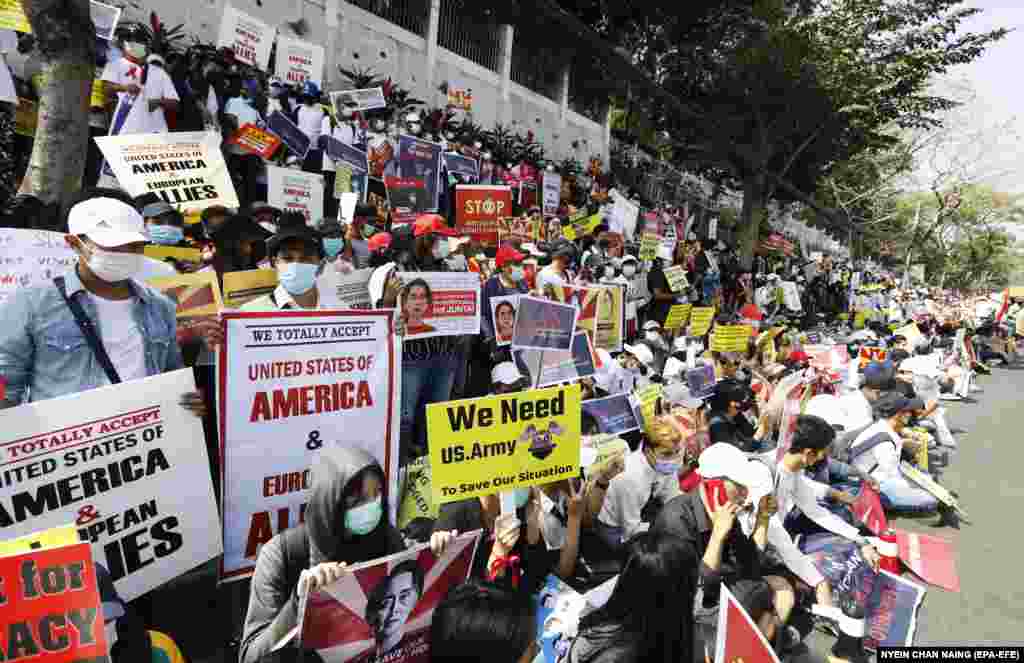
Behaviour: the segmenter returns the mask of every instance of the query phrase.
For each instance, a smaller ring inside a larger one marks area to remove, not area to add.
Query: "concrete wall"
[[[607,165],[609,148],[606,127],[569,110],[564,100],[552,100],[504,79],[503,72],[494,72],[435,45],[431,48],[427,38],[413,34],[343,0],[262,0],[262,7],[254,0],[231,0],[232,6],[290,34],[286,22],[304,18],[311,29],[302,39],[325,46],[328,73],[325,88],[329,91],[343,88],[343,80],[336,67],[370,69],[378,74],[390,76],[432,107],[442,105],[446,100],[436,88],[446,80],[452,86],[472,89],[474,98],[473,121],[488,130],[500,122],[521,133],[531,129],[553,159],[575,158],[585,166],[590,156],[600,156]],[[124,17],[128,20],[148,21],[149,11],[154,9],[166,25],[185,24],[187,32],[204,41],[216,41],[225,0],[107,0],[125,7]],[[327,5],[338,5],[338,28],[328,28]],[[435,12],[438,0],[433,1]]]

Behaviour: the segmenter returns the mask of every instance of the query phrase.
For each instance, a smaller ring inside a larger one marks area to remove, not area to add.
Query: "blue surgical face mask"
[[[672,461],[667,461],[657,460],[655,463],[655,471],[660,474],[668,476],[678,474],[681,468],[681,463]]]
[[[328,258],[333,259],[340,253],[344,245],[344,238],[325,238],[323,241],[324,250]]]
[[[319,265],[297,262],[280,263],[277,268],[279,282],[290,295],[299,295],[307,292],[314,287]]]
[[[349,509],[345,512],[345,526],[346,530],[355,535],[364,536],[373,531],[379,523],[383,514],[382,498],[379,495],[374,501]]]
[[[148,227],[147,232],[150,239],[154,244],[169,246],[175,245],[183,241],[184,237],[184,233],[182,228],[176,226],[166,225],[159,225],[153,224]]]
[[[515,488],[514,491],[515,504],[517,509],[523,508],[528,502],[530,495],[530,487],[522,487],[520,488]]]

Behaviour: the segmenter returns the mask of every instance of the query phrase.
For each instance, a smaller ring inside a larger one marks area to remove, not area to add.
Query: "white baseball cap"
[[[70,209],[68,220],[69,233],[75,235],[87,235],[90,240],[103,247],[109,248],[148,241],[144,231],[144,221],[142,215],[133,207],[115,198],[99,197],[80,202]]]
[[[751,464],[759,461],[751,461],[747,455],[731,444],[722,442],[713,444],[703,451],[699,458],[698,474],[706,479],[725,478],[748,488],[759,486],[760,478],[757,473],[757,468]]]
[[[517,367],[513,362],[503,362],[496,365],[492,370],[492,383],[498,383],[508,385],[513,385],[520,381],[523,377]]]

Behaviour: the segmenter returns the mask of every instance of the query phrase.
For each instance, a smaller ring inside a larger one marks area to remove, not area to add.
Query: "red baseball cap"
[[[797,362],[809,362],[810,358],[808,354],[802,350],[796,350],[791,352],[788,358],[790,361]]]
[[[764,316],[760,309],[755,304],[749,303],[740,309],[740,316],[747,319],[754,320],[763,320]]]
[[[368,247],[371,252],[378,251],[389,248],[392,241],[392,237],[389,233],[383,232],[379,232],[370,237],[368,241]]]
[[[496,257],[496,263],[498,268],[503,268],[508,262],[518,263],[523,261],[525,257],[523,254],[515,250],[512,246],[504,245],[497,250]]]
[[[414,236],[417,237],[428,234],[437,234],[452,237],[459,235],[454,229],[449,227],[441,216],[437,214],[423,214],[416,218],[414,229]]]

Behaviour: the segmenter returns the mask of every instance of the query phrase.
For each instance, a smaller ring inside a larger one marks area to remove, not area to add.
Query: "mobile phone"
[[[702,486],[708,503],[714,511],[723,506],[729,501],[725,489],[724,480],[720,479],[703,479]]]

